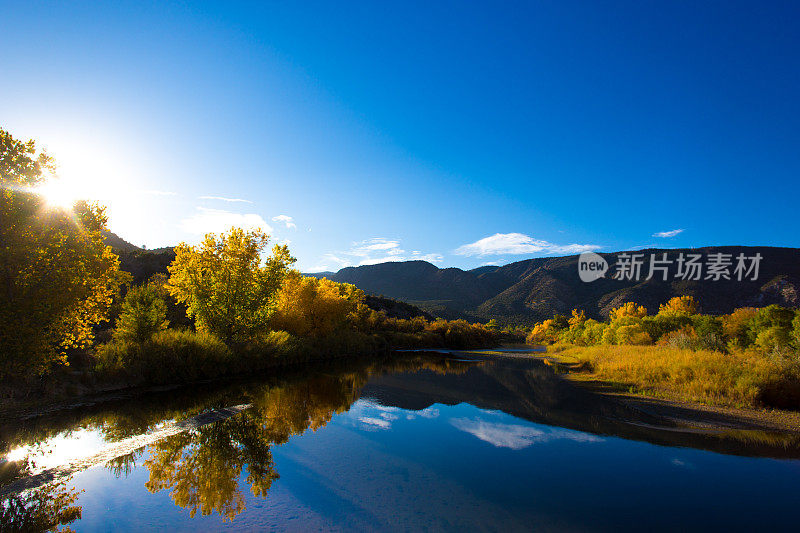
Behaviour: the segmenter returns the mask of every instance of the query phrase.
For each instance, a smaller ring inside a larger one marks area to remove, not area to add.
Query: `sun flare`
[[[80,196],[75,187],[71,187],[69,184],[58,178],[51,178],[41,186],[37,188],[37,192],[44,198],[47,204],[53,207],[66,208],[72,207],[76,201],[81,200]]]

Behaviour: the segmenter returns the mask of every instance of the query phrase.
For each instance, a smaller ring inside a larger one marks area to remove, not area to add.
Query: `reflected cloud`
[[[406,418],[412,420],[418,417],[429,419],[433,419],[438,417],[440,413],[438,408],[431,407],[409,413]]]
[[[391,429],[391,422],[383,418],[369,417],[359,417],[358,420],[363,424],[369,427],[364,429],[374,429],[372,428],[382,429],[386,430]]]
[[[450,421],[453,426],[497,447],[509,448],[515,450],[523,449],[535,443],[542,443],[562,439],[578,442],[600,442],[604,439],[585,433],[562,429],[544,429],[518,424],[510,424],[490,422],[477,418],[472,419],[464,418],[455,418]]]

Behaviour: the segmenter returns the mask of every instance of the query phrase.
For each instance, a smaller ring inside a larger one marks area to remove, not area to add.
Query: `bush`
[[[653,343],[652,339],[648,333],[644,331],[641,325],[636,324],[619,327],[616,332],[616,343],[622,345],[648,345]]]
[[[143,343],[121,340],[115,340],[98,348],[96,369],[102,376],[120,378],[136,383],[162,383],[185,382],[227,374],[232,370],[233,355],[230,349],[222,342],[209,334],[180,330],[166,330],[157,333]]]

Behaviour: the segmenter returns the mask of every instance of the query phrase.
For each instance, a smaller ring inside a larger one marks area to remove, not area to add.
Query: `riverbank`
[[[644,412],[703,428],[730,429],[751,429],[800,432],[800,412],[787,406],[795,406],[795,383],[791,379],[793,368],[784,371],[783,362],[751,358],[742,354],[726,354],[651,346],[597,346],[593,347],[559,346],[534,355],[552,367],[566,379],[579,386],[601,395],[614,398]]]
[[[483,338],[472,339],[468,336],[384,332],[370,334],[354,331],[343,331],[336,334],[316,338],[291,336],[285,332],[270,332],[244,345],[227,346],[213,337],[189,331],[168,330],[155,335],[145,343],[109,343],[102,345],[79,366],[62,367],[47,376],[14,383],[8,382],[0,386],[0,417],[11,417],[30,412],[34,417],[43,410],[84,406],[88,402],[111,400],[150,391],[161,391],[192,384],[209,384],[245,376],[290,371],[326,361],[365,358],[381,358],[404,349],[422,349],[431,350],[451,348],[485,348],[495,343]]]

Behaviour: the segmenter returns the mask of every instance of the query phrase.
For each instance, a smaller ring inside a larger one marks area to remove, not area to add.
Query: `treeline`
[[[568,343],[581,346],[604,345],[664,345],[688,349],[703,349],[727,352],[749,349],[755,349],[765,354],[784,356],[796,356],[800,345],[800,311],[775,305],[762,308],[740,308],[727,315],[715,316],[698,313],[698,303],[690,296],[675,297],[661,305],[657,314],[649,317],[645,308],[632,302],[628,302],[611,311],[607,323],[587,318],[582,310],[573,310],[570,317],[559,315],[534,325],[526,341],[532,344]]]
[[[157,274],[144,284],[131,286],[123,300],[110,341],[97,349],[97,370],[102,376],[151,383],[185,381],[322,358],[385,352],[392,348],[463,348],[491,346],[497,343],[498,335],[484,326],[463,321],[430,320],[424,317],[405,319],[387,317],[385,312],[372,309],[365,304],[365,294],[355,286],[302,275],[291,267],[294,261],[286,246],[275,245],[268,256],[262,260],[269,237],[258,230],[247,231],[235,228],[220,236],[209,234],[199,246],[179,245],[167,276]]]
[[[5,384],[35,381],[69,365],[69,361],[83,360],[95,377],[138,383],[195,380],[307,360],[387,351],[392,348],[470,348],[496,345],[501,334],[488,327],[461,321],[432,320],[426,317],[394,318],[367,306],[364,293],[352,285],[303,276],[292,267],[295,261],[286,246],[275,245],[268,254],[269,235],[235,228],[221,235],[208,234],[198,246],[178,245],[166,274],[158,273],[145,277],[146,271],[124,272],[119,258],[104,241],[107,219],[104,207],[79,201],[72,210],[49,206],[36,188],[52,176],[55,166],[48,154],[37,151],[34,141],[21,142],[0,129],[0,169],[2,176],[0,207],[0,371]],[[151,270],[163,270],[163,253]]]
[[[536,324],[527,338],[528,343],[550,345],[548,351],[555,360],[576,371],[589,371],[599,378],[626,390],[647,395],[739,407],[771,407],[800,409],[800,311],[773,305],[762,308],[740,308],[729,314],[717,316],[698,313],[698,303],[690,296],[674,297],[661,306],[657,314],[650,317],[643,306],[628,302],[612,311],[607,323],[585,318],[583,311],[573,310],[570,317],[557,316]]]

